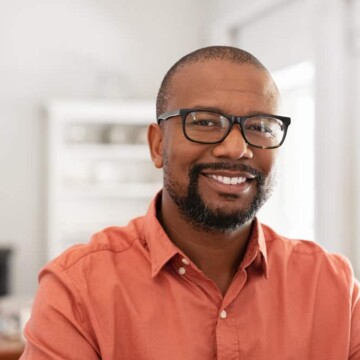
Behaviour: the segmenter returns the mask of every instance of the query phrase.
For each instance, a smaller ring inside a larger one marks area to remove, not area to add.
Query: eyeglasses
[[[259,114],[243,116],[237,116],[229,115],[214,111],[203,109],[180,109],[163,113],[158,118],[158,124],[162,121],[168,120],[177,116],[181,116],[183,133],[186,138],[193,142],[203,144],[216,144],[222,142],[230,132],[234,124],[239,124],[241,131],[243,137],[248,144],[258,148],[267,149],[272,149],[281,146],[285,139],[288,127],[291,122],[291,118],[275,115],[263,114]]]

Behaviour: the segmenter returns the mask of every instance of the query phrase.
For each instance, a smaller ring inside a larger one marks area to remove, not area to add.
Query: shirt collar
[[[157,217],[157,204],[159,204],[161,200],[161,190],[150,204],[145,218],[144,231],[145,243],[149,249],[151,261],[151,269],[152,277],[155,277],[170,259],[177,255],[186,256],[169,238],[164,230]],[[251,265],[255,270],[261,272],[268,278],[268,267],[266,245],[264,234],[261,224],[256,217],[253,223],[252,231],[242,263],[240,264],[240,268],[246,268]]]
[[[151,269],[152,277],[155,277],[167,262],[173,257],[177,254],[181,252],[171,241],[165,232],[157,217],[157,205],[161,200],[161,192],[159,192],[150,204],[147,213],[145,217],[145,222],[144,231],[145,241],[149,249],[151,261]]]
[[[264,274],[265,277],[268,278],[268,262],[267,255],[266,242],[263,229],[261,223],[256,217],[253,222],[252,230],[248,244],[242,263],[240,264],[240,268],[246,268],[250,266],[250,265],[257,271]]]

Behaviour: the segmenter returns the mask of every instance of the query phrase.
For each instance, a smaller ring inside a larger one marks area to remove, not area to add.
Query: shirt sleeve
[[[101,358],[90,323],[89,317],[78,291],[72,283],[65,270],[59,265],[53,263],[40,273],[39,282],[40,280],[39,288],[33,305],[31,317],[25,328],[24,334],[27,341],[24,352],[20,359],[25,360],[97,360]]]
[[[350,353],[349,360],[360,360],[360,286],[359,281],[353,278],[352,287],[352,313],[351,334],[350,349]]]

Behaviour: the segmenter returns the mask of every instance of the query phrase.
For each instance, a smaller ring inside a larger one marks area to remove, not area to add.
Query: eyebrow
[[[193,105],[191,108],[199,110],[206,110],[214,112],[222,113],[227,115],[240,116],[249,116],[268,115],[273,115],[273,114],[261,111],[252,111],[246,114],[241,115],[233,114],[229,114],[226,112],[217,107],[209,106],[197,105]]]

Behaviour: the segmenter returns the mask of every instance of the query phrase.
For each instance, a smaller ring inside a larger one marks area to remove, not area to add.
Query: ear
[[[149,148],[150,150],[151,157],[154,164],[156,168],[162,168],[163,166],[163,131],[161,127],[157,124],[153,123],[149,126],[147,135]]]

